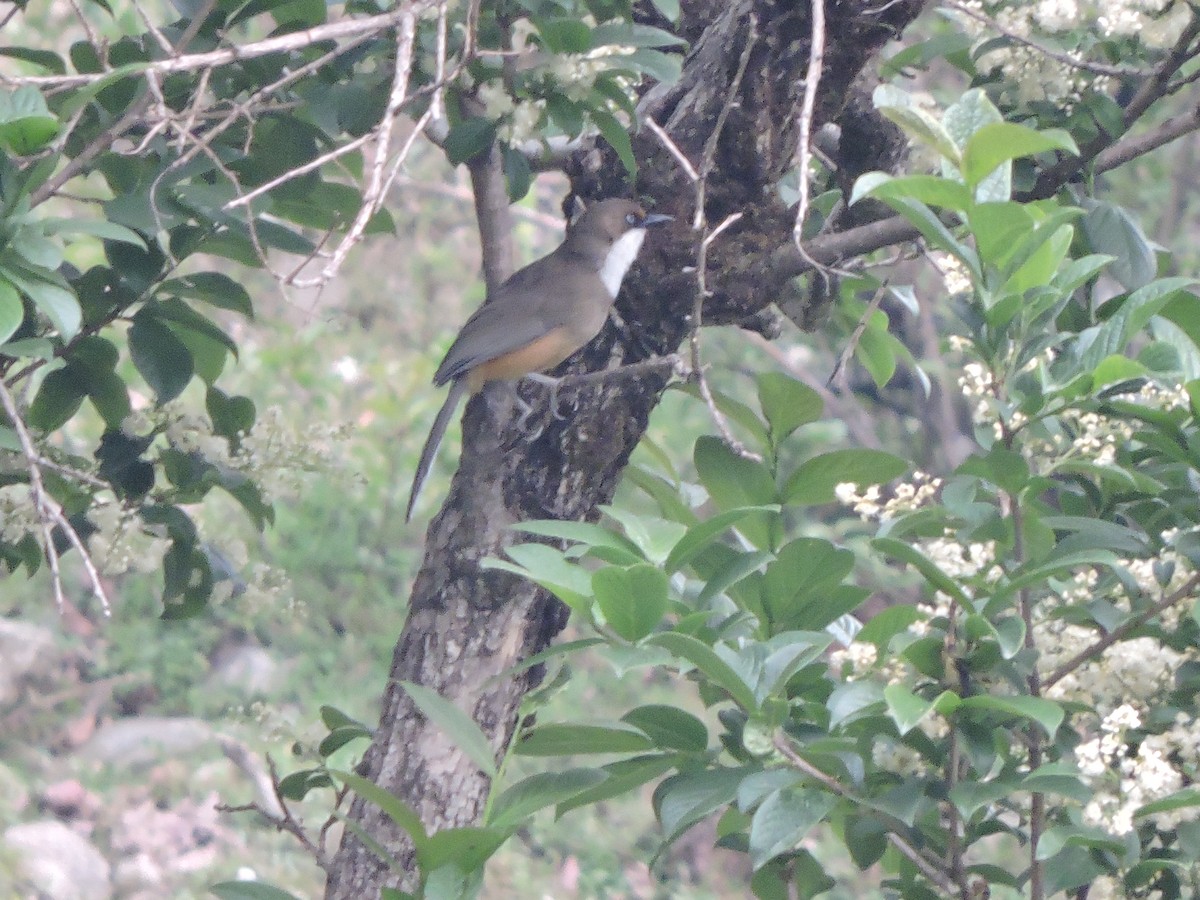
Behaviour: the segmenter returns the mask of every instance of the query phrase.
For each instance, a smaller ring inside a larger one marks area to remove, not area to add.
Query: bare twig
[[[811,44],[800,117],[797,154],[799,202],[793,232],[793,241],[798,252],[816,265],[809,257],[803,245],[803,227],[808,214],[810,186],[811,134],[817,92],[823,68],[823,59],[826,34],[824,0],[810,0],[811,22]]]
[[[703,305],[711,294],[707,284],[708,251],[715,238],[742,217],[742,212],[730,214],[713,231],[708,228],[706,205],[707,179],[715,163],[715,154],[728,114],[737,102],[741,85],[757,35],[758,19],[753,12],[748,18],[746,41],[724,102],[705,145],[697,177],[693,178],[695,189],[695,212],[692,229],[701,234],[696,263],[696,286],[691,317],[689,338],[692,376],[724,441],[738,456],[761,462],[763,457],[745,447],[736,437],[719,409],[703,368],[701,346],[701,329],[703,322]],[[660,128],[660,138],[688,173],[686,157]]]
[[[557,380],[555,388],[570,387],[575,388],[627,377],[637,377],[641,375],[669,370],[682,377],[686,377],[688,373],[682,357],[673,353],[662,356],[657,356],[609,369],[574,375],[566,375]]]
[[[832,385],[839,375],[845,375],[850,357],[852,356],[870,319],[878,308],[888,285],[885,279],[880,285],[872,297],[841,353],[827,381],[827,385]]]
[[[277,768],[272,758],[268,754],[267,760],[271,788],[274,794],[274,803],[281,812],[274,814],[258,802],[236,805],[218,804],[216,809],[221,812],[255,812],[267,820],[279,831],[292,834],[322,869],[328,871],[330,862],[325,851],[321,845],[324,841],[325,829],[321,832],[320,843],[312,841],[302,824],[293,814],[281,792]],[[229,750],[223,742],[222,748],[229,756]],[[236,765],[238,760],[232,758]]]
[[[427,4],[413,4],[405,6],[396,23],[396,58],[393,70],[393,78],[387,107],[377,127],[375,148],[368,182],[358,214],[321,273],[318,283],[326,283],[336,275],[350,251],[361,239],[369,222],[384,202],[389,175],[388,160],[391,149],[391,138],[397,116],[408,97],[408,87],[412,66],[417,16]],[[403,153],[399,160],[392,163],[392,173],[404,159]]]
[[[895,847],[915,865],[931,881],[947,892],[954,893],[955,885],[941,860],[924,855],[900,831],[904,826],[899,820],[891,821],[888,816],[888,837]],[[835,779],[806,760],[793,748],[784,734],[778,733],[774,742],[775,747],[789,764],[833,793],[850,801],[867,806],[862,799]],[[886,814],[879,813],[882,819]]]
[[[1066,66],[1094,74],[1115,77],[1144,77],[1148,72],[1136,68],[1125,66],[1116,66],[1092,62],[1076,58],[1067,53],[1057,51],[1005,27],[994,18],[979,10],[957,2],[949,2],[948,8],[975,20],[1012,41],[1027,47]]]
[[[1042,681],[1043,689],[1048,688],[1058,682],[1084,664],[1097,658],[1109,647],[1128,636],[1132,632],[1172,606],[1184,600],[1192,598],[1200,585],[1200,572],[1191,576],[1182,586],[1156,603],[1129,619],[1120,626],[1109,632],[1057,668]]]
[[[51,574],[53,589],[58,609],[62,611],[65,600],[59,564],[59,554],[54,543],[52,526],[57,526],[79,554],[92,586],[94,595],[100,603],[105,615],[111,617],[111,606],[105,587],[88,549],[64,513],[61,506],[45,489],[39,462],[40,458],[27,427],[20,415],[15,400],[4,382],[0,379],[0,403],[18,437],[29,473],[31,493],[41,528],[44,547]]]
[[[185,54],[128,67],[131,75],[151,71],[162,74],[200,70],[258,58],[266,55],[303,49],[319,42],[380,34],[402,23],[405,19],[417,16],[433,5],[434,0],[413,0],[388,13],[360,18],[351,18],[245,44],[199,53]],[[28,85],[55,87],[84,86],[110,77],[111,72],[78,75],[48,76],[13,76],[0,73],[0,82],[15,86]],[[197,18],[194,22],[198,28],[204,20]]]
[[[643,120],[643,124],[655,135],[678,163],[691,182],[698,182],[701,178],[687,157],[661,126],[653,118],[648,116]]]

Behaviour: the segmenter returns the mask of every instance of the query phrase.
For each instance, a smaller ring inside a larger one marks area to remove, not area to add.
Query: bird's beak
[[[674,221],[674,217],[669,215],[659,214],[648,214],[644,219],[641,226],[646,228],[663,223]]]

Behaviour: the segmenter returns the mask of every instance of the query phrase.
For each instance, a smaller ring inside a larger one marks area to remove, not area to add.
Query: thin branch
[[[1098,658],[1105,650],[1172,606],[1186,599],[1190,599],[1200,586],[1200,572],[1192,575],[1181,587],[1156,603],[1131,618],[1061,665],[1042,681],[1042,688],[1046,689],[1060,681],[1084,664]]]
[[[1052,49],[1001,25],[997,20],[981,11],[957,2],[951,2],[946,5],[951,9],[977,21],[1014,42],[1027,47],[1066,66],[1095,74],[1113,77],[1146,77],[1148,71],[1126,66],[1115,66],[1091,62],[1073,57],[1069,54]]]
[[[238,805],[218,804],[215,808],[222,813],[255,812],[267,820],[279,831],[291,834],[313,858],[316,863],[325,871],[329,871],[330,862],[322,846],[312,840],[304,829],[303,823],[296,819],[281,792],[277,768],[271,756],[267,755],[270,782],[275,802],[282,814],[273,814],[258,802]],[[222,747],[228,757],[229,751],[223,742]],[[320,838],[323,843],[325,832],[323,828]],[[231,758],[237,765],[237,760]]]
[[[577,388],[621,378],[632,377],[670,370],[683,379],[689,374],[681,355],[672,353],[666,355],[652,357],[632,363],[593,372],[561,376],[554,385],[556,389],[567,387]]]
[[[848,366],[849,359],[853,354],[867,326],[869,320],[878,308],[888,285],[886,280],[881,283],[868,304],[841,353],[827,381],[827,385],[832,385],[840,374],[844,376]],[[844,385],[844,389],[849,389]]]
[[[29,432],[19,413],[16,402],[4,382],[0,379],[0,403],[18,437],[29,473],[31,493],[40,524],[57,607],[61,612],[65,602],[59,562],[59,554],[53,540],[52,525],[59,527],[67,539],[78,552],[89,578],[95,596],[100,603],[105,615],[111,617],[111,606],[104,584],[87,548],[57,502],[45,488],[41,473],[40,458]]]
[[[690,351],[692,375],[716,425],[727,445],[741,457],[761,462],[763,457],[744,446],[735,436],[717,405],[702,364],[701,335],[704,302],[712,295],[707,286],[707,260],[709,248],[717,236],[742,217],[742,212],[734,213],[721,222],[715,230],[709,230],[706,209],[706,190],[708,177],[715,163],[715,156],[720,137],[729,113],[737,101],[741,85],[757,35],[758,19],[753,13],[748,16],[748,31],[737,69],[731,82],[724,102],[705,145],[698,176],[695,180],[695,214],[692,229],[701,233],[696,266],[696,287],[690,324]],[[677,158],[687,162],[681,151]]]
[[[647,116],[642,123],[655,135],[678,163],[692,183],[698,182],[700,178],[694,167],[683,152],[662,127],[651,117]]]
[[[246,193],[241,194],[236,198],[226,203],[222,208],[227,211],[249,204],[258,197],[296,178],[315,170],[356,150],[372,140],[375,136],[373,132],[369,132],[302,165],[287,171],[266,183]]]
[[[803,245],[803,228],[809,208],[809,190],[811,150],[811,133],[817,92],[821,79],[826,31],[824,0],[810,0],[811,20],[811,44],[801,111],[797,152],[799,202],[793,230],[793,241],[798,252],[812,262]]]
[[[900,830],[904,828],[904,823],[899,820],[891,821],[887,821],[889,841],[932,882],[948,893],[956,893],[954,883],[941,860],[928,857],[915,847]],[[803,758],[792,746],[783,733],[777,733],[773,745],[795,769],[820,784],[831,792],[854,803],[863,805],[884,816],[880,811],[870,807],[857,795],[832,777]]]
[[[399,8],[387,13],[361,18],[353,18],[305,29],[247,44],[194,54],[184,54],[167,59],[128,66],[130,75],[151,71],[160,74],[193,71],[254,59],[267,55],[303,49],[319,42],[363,36],[370,37],[400,25],[404,20],[417,17],[433,6],[436,0],[410,0]],[[110,77],[111,71],[81,75],[47,76],[12,76],[0,73],[0,82],[16,86],[27,85],[65,87],[88,85]]]
[[[321,273],[320,280],[326,283],[336,275],[350,251],[361,239],[369,222],[381,206],[386,196],[387,159],[391,149],[391,136],[399,111],[408,98],[408,86],[412,68],[417,16],[429,3],[407,5],[396,21],[396,59],[393,70],[393,78],[387,107],[377,127],[377,141],[369,179],[360,208],[351,226],[334,251],[330,260]],[[396,161],[392,169],[393,173],[400,163]]]

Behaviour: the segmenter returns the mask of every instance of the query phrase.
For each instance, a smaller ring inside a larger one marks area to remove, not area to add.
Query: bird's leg
[[[549,405],[550,411],[554,419],[561,421],[567,417],[560,414],[558,410],[558,399],[557,392],[562,380],[561,378],[550,376],[540,373],[530,373],[524,377],[535,382],[549,387]]]
[[[512,397],[520,411],[520,414],[516,422],[516,429],[523,432],[531,416],[535,410],[534,406],[525,401],[518,392],[515,383],[512,386]],[[526,437],[531,441],[537,438],[541,432],[541,428],[538,431]]]

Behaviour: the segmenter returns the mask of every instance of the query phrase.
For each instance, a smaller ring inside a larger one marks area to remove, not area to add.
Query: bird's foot
[[[560,413],[558,409],[558,390],[562,380],[561,378],[546,375],[539,373],[532,373],[525,377],[538,383],[549,387],[549,409],[554,419],[560,421],[565,420],[566,416]]]

